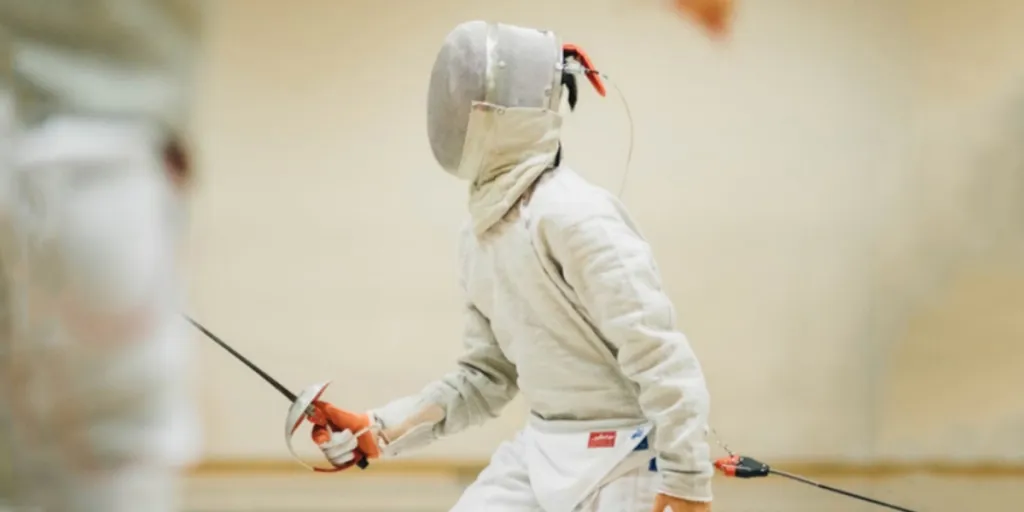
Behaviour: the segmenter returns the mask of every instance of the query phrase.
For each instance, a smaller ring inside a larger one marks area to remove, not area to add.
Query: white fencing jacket
[[[469,208],[472,220],[460,236],[461,283],[466,295],[464,350],[455,370],[411,397],[400,399],[372,412],[382,425],[395,425],[427,405],[438,404],[446,411],[443,421],[391,443],[409,449],[494,417],[521,390],[535,418],[545,421],[635,420],[654,424],[653,442],[663,492],[688,499],[710,501],[712,469],[706,435],[710,401],[701,367],[685,337],[676,329],[673,305],[663,290],[651,249],[615,196],[589,183],[566,167],[554,168],[562,117],[549,107],[507,107],[484,102],[473,102],[462,154],[451,160],[462,162],[453,174],[472,179]],[[503,47],[543,48],[551,33],[468,23],[460,37],[451,36],[446,44],[471,45],[458,51],[454,67],[473,61],[474,45],[485,45],[512,70],[525,67],[515,59],[532,59],[547,52],[502,51]],[[537,79],[538,91],[550,82],[550,76]],[[488,31],[487,37],[474,37],[473,31]]]

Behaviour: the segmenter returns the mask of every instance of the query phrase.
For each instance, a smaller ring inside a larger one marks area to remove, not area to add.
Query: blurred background
[[[733,448],[774,464],[926,511],[1017,510],[1024,496],[1024,57],[1024,3],[1016,0],[776,0],[740,2],[733,37],[716,44],[672,11],[667,0],[375,0],[217,0],[196,124],[202,174],[191,206],[190,281],[195,316],[294,389],[332,379],[327,398],[344,407],[364,410],[415,390],[451,367],[461,348],[455,241],[465,214],[466,190],[436,166],[426,141],[425,100],[430,67],[446,33],[461,21],[480,19],[553,29],[566,41],[581,45],[626,96],[635,126],[635,145],[624,200],[652,244],[684,330],[704,365],[713,398],[713,425]],[[287,402],[215,345],[199,339],[201,370],[198,382],[205,419],[205,462],[195,469],[188,494],[194,511],[446,511],[496,445],[519,430],[528,412],[518,400],[496,422],[441,442],[409,459],[383,463],[359,475],[313,475],[292,464],[281,438]],[[613,190],[620,187],[630,143],[630,119],[614,91],[604,100],[585,88],[564,132],[567,163],[588,178]],[[716,511],[867,511],[873,508],[809,488],[772,481],[717,483]]]

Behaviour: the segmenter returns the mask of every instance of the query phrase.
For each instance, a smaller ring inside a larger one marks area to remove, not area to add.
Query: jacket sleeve
[[[709,396],[701,367],[685,336],[676,329],[672,303],[663,290],[651,249],[622,211],[609,205],[604,211],[583,213],[585,208],[565,216],[548,219],[541,224],[541,232],[550,253],[561,269],[563,278],[576,294],[584,313],[613,350],[623,373],[638,386],[640,407],[656,429],[654,447],[662,480],[661,492],[692,501],[710,501],[713,471],[706,436],[709,413]]]
[[[398,439],[391,440],[392,450],[384,450],[389,455],[397,455],[401,452],[422,447],[441,437],[453,434],[497,416],[505,405],[513,399],[518,392],[516,367],[505,356],[495,339],[488,320],[481,312],[471,305],[467,305],[465,311],[464,352],[458,360],[456,369],[430,384],[417,394],[396,400],[370,413],[385,430],[400,424],[421,411],[430,407],[440,406],[445,416],[431,427],[415,429]]]

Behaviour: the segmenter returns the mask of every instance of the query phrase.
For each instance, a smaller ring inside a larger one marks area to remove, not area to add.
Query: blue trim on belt
[[[644,437],[637,445],[634,449],[634,451],[640,451],[649,449],[649,444],[648,437]]]
[[[634,449],[634,451],[643,451],[649,449],[649,437],[644,437],[637,445]],[[649,462],[648,469],[652,472],[657,472],[657,465],[656,458],[652,458]]]

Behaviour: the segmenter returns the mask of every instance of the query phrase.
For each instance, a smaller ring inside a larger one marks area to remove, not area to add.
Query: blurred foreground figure
[[[712,468],[706,434],[710,402],[700,364],[683,334],[676,330],[673,306],[663,291],[651,250],[617,198],[562,165],[560,100],[567,89],[570,107],[575,107],[577,74],[566,71],[566,57],[590,63],[574,46],[563,46],[552,32],[479,22],[460,24],[447,38],[433,67],[428,100],[428,132],[434,155],[445,170],[470,183],[469,206],[471,220],[461,237],[461,281],[466,295],[464,353],[454,371],[415,394],[362,415],[326,405],[331,420],[344,430],[332,433],[315,427],[314,439],[334,465],[346,466],[361,458],[398,455],[492,418],[521,390],[532,411],[528,426],[512,441],[501,445],[484,471],[453,508],[458,512],[582,512],[710,511]]]
[[[4,115],[0,157],[0,298],[0,395],[4,472],[15,480],[4,485],[11,510],[49,512],[160,512],[177,510],[177,476],[181,468],[192,461],[198,448],[197,423],[188,392],[188,335],[179,316],[181,295],[176,256],[183,212],[179,187],[189,171],[182,146],[199,27],[198,0],[0,0],[0,87],[14,110]]]

